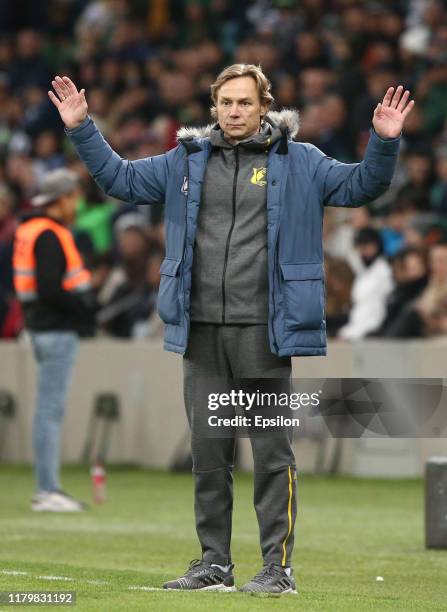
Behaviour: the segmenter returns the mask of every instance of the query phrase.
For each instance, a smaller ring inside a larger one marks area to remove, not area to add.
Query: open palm
[[[88,106],[85,97],[85,90],[78,91],[73,82],[67,77],[56,76],[52,83],[54,89],[56,94],[52,91],[48,91],[48,96],[59,111],[61,118],[67,128],[74,128],[80,125],[87,115]]]
[[[391,86],[387,91],[382,102],[378,104],[374,112],[373,125],[376,132],[381,138],[395,138],[400,135],[406,118],[414,106],[414,99],[407,103],[410,93],[407,89],[403,94],[403,86],[399,85],[396,90]]]

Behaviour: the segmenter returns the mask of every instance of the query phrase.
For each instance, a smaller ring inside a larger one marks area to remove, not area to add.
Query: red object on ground
[[[95,503],[101,503],[105,502],[106,498],[106,473],[105,469],[102,465],[97,463],[92,467],[91,472],[93,491],[93,496]]]

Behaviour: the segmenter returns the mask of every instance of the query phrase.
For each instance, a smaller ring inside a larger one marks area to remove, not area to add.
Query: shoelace
[[[201,559],[194,559],[190,561],[189,567],[185,575],[190,577],[200,575],[204,568],[203,566],[206,562]]]
[[[278,568],[273,564],[269,564],[271,565],[264,566],[261,570],[251,581],[260,584],[264,584],[266,578],[271,577],[278,575],[282,575],[282,570]]]

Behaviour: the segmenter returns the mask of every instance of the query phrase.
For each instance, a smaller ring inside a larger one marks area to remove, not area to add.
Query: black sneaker
[[[264,566],[258,574],[241,588],[240,591],[245,592],[251,592],[283,594],[297,594],[296,586],[294,578],[292,576],[288,576],[283,567],[271,563],[271,564]]]
[[[234,577],[232,573],[234,565],[231,566],[228,572],[225,572],[203,560],[196,559],[190,562],[190,566],[183,576],[163,584],[163,589],[196,590],[219,591],[231,592],[236,590],[234,583]]]

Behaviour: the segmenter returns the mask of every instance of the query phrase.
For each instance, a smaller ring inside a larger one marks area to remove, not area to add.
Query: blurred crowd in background
[[[346,340],[373,337],[408,338],[447,335],[447,3],[440,0],[263,0],[231,2],[224,0],[51,0],[41,3],[18,0],[2,0],[0,16],[0,338],[16,338],[22,327],[20,308],[13,293],[11,267],[12,238],[20,215],[26,212],[45,172],[63,166],[78,173],[81,188],[74,233],[92,276],[99,303],[98,320],[100,333],[126,338],[141,338],[159,335],[161,325],[155,314],[160,262],[164,254],[163,207],[134,207],[106,198],[90,177],[66,139],[58,113],[46,95],[55,74],[67,75],[86,90],[89,112],[113,148],[124,158],[133,159],[162,153],[176,145],[175,134],[179,126],[209,124],[209,87],[222,67],[234,62],[259,63],[272,82],[276,108],[294,107],[300,110],[301,126],[297,140],[314,143],[328,155],[350,164],[363,159],[374,109],[390,85],[404,84],[417,103],[407,120],[398,168],[391,188],[377,201],[358,209],[327,208],[325,223],[327,322],[329,336]]]

